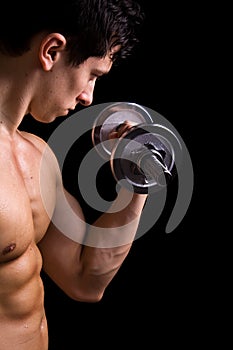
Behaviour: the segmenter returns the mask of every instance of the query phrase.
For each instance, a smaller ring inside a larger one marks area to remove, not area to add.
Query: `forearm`
[[[89,227],[86,238],[84,247],[82,251],[81,259],[83,268],[82,275],[85,288],[90,289],[87,294],[91,293],[91,289],[101,297],[105,289],[120,268],[130,249],[136,234],[141,215],[146,199],[146,195],[133,194],[122,188],[119,193],[118,197],[110,208],[108,212],[103,214],[94,224]]]
[[[143,208],[147,197],[146,195],[141,195],[129,192],[124,188],[121,189],[116,199],[112,204],[106,213],[102,215],[88,228],[85,240],[85,245],[101,248],[110,248],[132,243],[136,233]]]

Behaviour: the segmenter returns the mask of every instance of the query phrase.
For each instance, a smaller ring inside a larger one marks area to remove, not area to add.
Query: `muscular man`
[[[113,204],[115,209],[103,214],[94,225],[87,229],[81,208],[77,200],[64,189],[55,156],[50,150],[45,152],[46,143],[37,136],[19,130],[19,126],[25,115],[29,114],[38,121],[49,124],[57,117],[65,116],[79,104],[89,106],[92,102],[94,88],[97,78],[109,72],[114,62],[127,56],[137,41],[137,29],[143,18],[140,8],[133,0],[66,0],[61,4],[55,1],[33,2],[32,8],[20,0],[14,9],[11,1],[1,5],[1,15],[10,22],[6,27],[0,23],[0,231],[0,350],[48,350],[48,333],[44,305],[44,291],[40,273],[42,268],[68,296],[75,300],[87,302],[97,302],[101,299],[106,288],[119,269],[129,251],[136,233],[142,210],[146,199],[145,195],[131,194],[131,199],[125,208],[120,205],[127,198],[128,192],[122,188]],[[98,244],[102,230],[116,236],[121,235],[123,244],[107,247]],[[69,232],[63,232],[66,228],[77,233],[77,240],[69,239]],[[71,219],[66,211],[67,201],[75,214]],[[88,244],[95,237],[96,245]],[[41,169],[42,155],[44,164]]]

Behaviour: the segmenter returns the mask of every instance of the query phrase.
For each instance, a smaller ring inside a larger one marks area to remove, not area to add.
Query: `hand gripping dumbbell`
[[[166,127],[162,125],[154,123],[152,118],[147,110],[138,104],[126,102],[118,102],[108,106],[100,112],[95,121],[92,130],[92,141],[98,153],[105,159],[110,161],[111,170],[116,181],[125,180],[123,183],[137,193],[145,193],[154,192],[168,185],[176,174],[176,155],[181,152],[181,146],[176,134]],[[132,126],[122,134],[120,138],[113,140],[109,138],[110,133],[119,128],[125,121],[129,122]]]

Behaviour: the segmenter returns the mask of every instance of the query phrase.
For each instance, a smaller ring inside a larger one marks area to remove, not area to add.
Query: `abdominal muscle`
[[[44,307],[44,287],[40,276],[42,265],[42,257],[37,245],[47,230],[49,223],[49,218],[44,209],[40,193],[39,176],[41,153],[30,143],[20,138],[19,146],[16,153],[12,152],[11,145],[7,142],[0,142],[1,149],[3,150],[0,154],[0,169],[5,170],[0,172],[0,350],[48,350],[48,343],[47,325]],[[53,178],[47,170],[48,179],[47,188],[53,188],[52,182]],[[51,190],[50,197],[54,198]]]
[[[40,274],[42,264],[40,252],[35,244],[31,243],[23,254],[17,258],[0,264],[0,350],[7,350],[11,349],[24,350],[48,350],[47,324],[44,309],[44,293],[43,286]]]

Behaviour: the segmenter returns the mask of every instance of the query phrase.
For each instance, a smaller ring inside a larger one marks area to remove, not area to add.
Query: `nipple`
[[[15,249],[16,245],[17,244],[13,243],[9,245],[2,250],[2,255],[5,255],[11,252]]]

